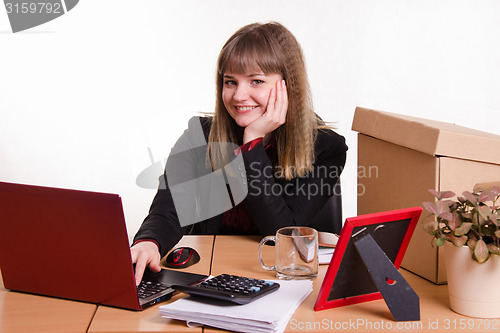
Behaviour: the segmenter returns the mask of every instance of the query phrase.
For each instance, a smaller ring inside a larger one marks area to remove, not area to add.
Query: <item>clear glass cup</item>
[[[269,270],[276,271],[276,276],[280,279],[288,280],[305,279],[312,279],[316,277],[318,273],[318,233],[315,229],[308,227],[285,227],[278,230],[275,236],[268,236],[262,239],[259,245],[258,253],[261,265],[264,269]],[[262,251],[263,245],[270,241],[275,241],[275,265],[271,267],[265,264],[262,257]]]

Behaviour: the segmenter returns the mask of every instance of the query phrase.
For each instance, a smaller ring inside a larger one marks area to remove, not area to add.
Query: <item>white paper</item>
[[[223,329],[241,332],[283,332],[291,317],[297,308],[312,291],[312,281],[308,280],[288,281],[280,280],[275,282],[280,283],[280,288],[276,291],[252,302],[244,305],[233,305],[229,303],[215,300],[203,301],[189,297],[184,298],[170,304],[164,305],[160,307],[160,313],[163,317],[176,319],[186,321],[189,326],[199,324],[206,325]]]
[[[333,255],[335,248],[325,247],[320,247],[319,249],[318,256],[319,264],[329,264]]]

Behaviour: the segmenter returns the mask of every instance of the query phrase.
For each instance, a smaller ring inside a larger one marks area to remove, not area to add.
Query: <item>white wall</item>
[[[222,0],[177,1],[157,0],[82,0],[73,10],[56,20],[24,32],[12,34],[5,10],[0,7],[0,180],[15,182],[116,193],[122,195],[130,237],[134,234],[146,214],[155,191],[142,189],[135,184],[135,177],[151,163],[146,147],[150,147],[156,160],[165,158],[192,115],[213,110],[215,61],[222,44],[236,29],[251,22],[275,20],[281,22],[293,32],[304,49],[316,110],[325,120],[337,121],[338,132],[346,137],[350,149],[343,182],[344,216],[356,216],[356,135],[350,128],[355,106],[361,106],[455,123],[500,135],[500,38],[500,2],[476,0],[463,1],[343,0],[339,1],[275,0],[234,1]]]

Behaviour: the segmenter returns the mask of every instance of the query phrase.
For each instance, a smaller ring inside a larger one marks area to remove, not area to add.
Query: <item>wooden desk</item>
[[[2,279],[0,275],[0,332],[5,333],[25,333],[29,332],[44,333],[42,332],[53,333],[86,332],[88,327],[97,308],[96,305],[28,294],[16,292],[8,291],[4,288]]]
[[[88,332],[96,333],[101,332],[169,332],[202,332],[202,328],[195,329],[187,327],[186,323],[180,321],[165,319],[159,315],[159,306],[176,300],[184,296],[181,294],[173,296],[170,301],[161,303],[142,311],[133,311],[125,310],[104,306],[99,306]],[[194,248],[199,252],[201,259],[199,263],[185,269],[188,272],[200,274],[209,275],[211,266],[212,252],[214,241],[214,236],[206,235],[208,236],[186,236],[174,247],[187,246]]]
[[[496,318],[496,329],[485,329],[486,320],[467,317],[454,313],[449,306],[447,285],[438,286],[402,269],[401,273],[420,297],[421,322],[395,322],[385,302],[381,300],[315,312],[313,307],[327,269],[327,265],[321,265],[318,276],[313,282],[314,290],[296,311],[289,323],[286,332],[435,332],[500,332],[500,320]],[[228,273],[266,279],[276,279],[274,272],[266,271],[261,268],[257,253],[260,237],[230,236],[216,236],[212,268],[212,275],[223,273]],[[274,247],[266,246],[263,251],[265,263],[272,266],[274,255]],[[210,328],[205,328],[204,333],[220,332],[221,330]],[[489,320],[490,326],[495,321]]]
[[[313,281],[314,291],[299,307],[288,324],[286,332],[462,332],[500,332],[500,319],[487,320],[465,317],[452,312],[449,306],[447,285],[438,286],[404,270],[400,271],[420,297],[421,321],[415,322],[394,322],[384,301],[380,300],[354,305],[315,312],[313,307],[328,266],[322,264],[318,277]],[[188,328],[184,322],[164,319],[159,316],[158,305],[144,311],[139,312],[99,306],[93,320],[95,305],[11,292],[0,289],[0,332],[85,332],[92,319],[88,332],[196,332],[214,333],[222,331],[211,328]],[[196,273],[217,275],[223,273],[229,273],[258,278],[275,279],[275,273],[266,271],[260,267],[257,250],[260,237],[236,236],[217,236],[214,243],[214,236],[185,236],[179,245],[195,247],[202,255],[200,263],[185,270]],[[263,251],[265,260],[270,266],[274,258],[274,247],[266,246]],[[183,296],[179,293],[170,302]],[[489,322],[490,328],[485,327]]]

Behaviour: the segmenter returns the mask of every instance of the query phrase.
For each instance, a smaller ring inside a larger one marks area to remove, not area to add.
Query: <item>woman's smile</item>
[[[259,107],[257,106],[235,106],[235,109],[240,113],[247,113]]]

